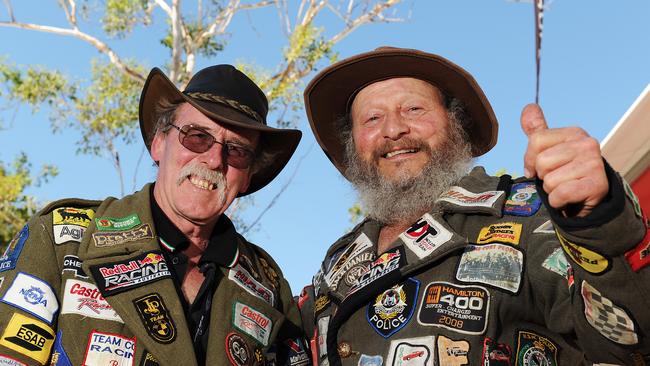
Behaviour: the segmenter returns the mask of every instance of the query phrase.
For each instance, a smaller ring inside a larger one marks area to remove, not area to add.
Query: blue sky
[[[491,102],[500,123],[498,147],[476,161],[492,173],[503,167],[515,174],[522,174],[522,161],[527,140],[519,127],[519,115],[523,106],[534,100],[535,76],[533,18],[532,4],[501,0],[419,0],[398,7],[398,14],[409,18],[403,23],[365,25],[334,48],[343,58],[384,45],[417,48],[447,57],[473,74]],[[645,0],[605,1],[573,0],[556,0],[550,2],[544,18],[540,103],[551,127],[578,125],[601,141],[650,81],[650,2]],[[278,178],[255,196],[256,205],[245,213],[252,221],[296,171],[295,177],[284,194],[262,219],[259,230],[247,234],[248,239],[264,247],[278,261],[296,294],[311,279],[328,247],[351,226],[347,210],[355,201],[354,192],[328,161],[314,140],[303,114],[300,123],[304,137],[293,159]],[[0,98],[0,119],[4,128],[0,133],[0,161],[11,161],[21,151],[26,151],[36,171],[41,164],[57,164],[61,174],[47,185],[29,191],[43,202],[65,197],[101,198],[120,195],[118,179],[109,161],[75,154],[77,135],[72,131],[54,134],[50,131],[46,112],[32,114],[26,106],[10,105]],[[100,56],[95,49],[75,38],[0,27],[0,58],[17,65],[37,64],[83,78],[90,76],[89,58]],[[269,67],[279,62],[282,48],[286,43],[273,9],[238,15],[233,21],[226,49],[215,58],[198,60],[198,68],[213,64],[246,61]],[[158,45],[159,36],[139,28],[127,42],[108,41],[118,52],[153,67],[160,66],[168,59],[167,50]],[[63,14],[54,1],[14,0],[16,18],[20,21],[65,26]],[[124,150],[127,190],[131,191],[134,167],[143,145],[139,143]],[[136,189],[155,178],[155,170],[146,155],[135,179]],[[319,22],[328,34],[338,25],[330,15]],[[99,24],[86,24],[88,31],[98,34]],[[7,20],[6,10],[0,7],[0,20]],[[159,15],[154,26],[160,29],[163,19]]]

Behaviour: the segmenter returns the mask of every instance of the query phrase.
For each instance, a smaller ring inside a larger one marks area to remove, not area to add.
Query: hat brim
[[[353,96],[366,86],[375,82],[393,78],[408,77],[424,80],[432,84],[445,93],[462,101],[471,120],[471,124],[464,127],[469,137],[472,148],[472,155],[476,157],[484,154],[496,144],[498,131],[498,123],[492,108],[482,90],[472,76],[462,68],[442,57],[417,50],[385,47],[343,60],[323,70],[309,83],[304,93],[306,112],[312,129],[318,142],[328,157],[340,172],[345,176],[344,155],[345,149],[335,122],[339,118],[346,115]]]
[[[303,134],[299,130],[274,128],[260,123],[249,116],[225,105],[197,100],[183,94],[167,76],[159,68],[153,68],[144,85],[140,100],[139,111],[139,117],[140,129],[146,146],[149,152],[151,151],[151,143],[155,131],[155,127],[158,116],[156,105],[162,98],[172,102],[187,102],[211,119],[221,124],[234,127],[257,131],[260,133],[259,145],[263,147],[265,153],[270,154],[273,158],[251,175],[249,187],[245,192],[238,194],[239,197],[247,195],[260,189],[273,180],[285,166],[295,151]]]

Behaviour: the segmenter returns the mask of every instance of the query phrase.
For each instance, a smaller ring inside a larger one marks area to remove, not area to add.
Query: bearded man
[[[637,202],[629,187],[602,159],[598,143],[578,127],[549,129],[538,105],[525,106],[520,123],[529,141],[523,164],[527,176],[513,180],[510,176],[490,177],[480,166],[469,171],[473,158],[487,152],[496,144],[497,122],[489,102],[475,80],[462,68],[439,56],[415,50],[384,47],[340,61],[319,73],[305,89],[305,103],[311,127],[322,149],[336,167],[356,188],[368,217],[329,249],[312,285],[304,289],[299,302],[305,324],[311,326],[311,350],[315,364],[328,365],[566,365],[604,363],[641,365],[650,353],[648,304],[650,287],[647,251],[650,236]]]
[[[140,127],[145,144],[158,168],[156,182],[122,199],[108,198],[103,201],[68,199],[52,203],[31,219],[10,245],[0,261],[0,364],[5,365],[221,365],[260,365],[268,362],[304,365],[309,360],[303,348],[300,317],[288,284],[275,263],[267,253],[238,234],[225,212],[235,198],[251,194],[268,184],[282,169],[295,151],[301,136],[301,131],[268,127],[266,123],[268,104],[264,93],[245,75],[230,65],[216,65],[198,71],[182,93],[159,69],[154,68],[145,82],[140,101]],[[85,177],[84,183],[93,184],[92,177]]]

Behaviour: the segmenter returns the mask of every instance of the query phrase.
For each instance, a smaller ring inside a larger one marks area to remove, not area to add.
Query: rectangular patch
[[[235,327],[244,333],[250,336],[264,346],[267,346],[272,327],[272,322],[269,317],[245,304],[236,301],[233,307],[233,323]]]
[[[483,334],[487,325],[490,295],[487,289],[479,286],[469,286],[457,285],[445,282],[432,282],[427,287],[424,293],[418,315],[418,322],[422,325],[440,327],[466,334]]]
[[[640,243],[633,249],[625,253],[625,257],[632,270],[636,272],[650,264],[650,228],[646,228],[646,233],[644,237]]]
[[[399,237],[405,244],[418,258],[423,259],[431,254],[442,245],[448,242],[454,234],[433,218],[430,214],[426,213],[413,225],[403,233]]]
[[[15,312],[6,327],[0,340],[0,344],[35,360],[44,365],[50,357],[50,351],[54,341],[54,332],[47,324]]]
[[[75,277],[82,278],[88,278],[88,277],[82,268],[82,262],[77,256],[73,255],[65,255],[64,258],[63,265],[62,274],[66,272],[71,272]]]
[[[515,245],[519,244],[522,228],[522,224],[511,222],[505,222],[503,223],[495,223],[481,229],[477,238],[477,244],[483,244],[496,242],[509,243]]]
[[[147,239],[153,239],[153,232],[149,223],[144,224],[132,229],[123,231],[116,231],[96,232],[92,234],[93,240],[96,247],[106,247]]]
[[[63,303],[61,309],[61,314],[77,314],[82,316],[119,322],[123,322],[119,315],[115,312],[110,304],[104,299],[99,290],[94,284],[74,279],[68,279],[65,284],[65,288],[63,296]]]
[[[128,338],[121,335],[101,332],[94,330],[90,333],[84,358],[83,365],[99,365],[122,366],[130,366],[134,365],[134,357],[136,350],[136,338]]]
[[[59,308],[59,304],[52,288],[48,283],[32,275],[20,271],[0,301],[25,311],[50,324],[51,324]]]
[[[433,366],[435,362],[435,336],[425,336],[423,337],[399,339],[391,341],[388,352],[386,366]]]
[[[348,296],[352,294],[376,280],[396,270],[407,263],[404,252],[404,247],[401,246],[390,250],[382,254],[376,259],[368,265],[363,273],[360,273],[356,282],[349,290],[347,294]]]
[[[274,295],[272,291],[253,278],[253,276],[240,265],[238,264],[229,270],[228,278],[252,295],[260,298],[272,306],[274,306]]]
[[[438,339],[437,343],[439,364],[447,366],[456,366],[469,365],[468,356],[470,349],[470,343],[466,340],[455,340],[448,338],[443,335],[438,335]]]
[[[79,225],[65,224],[60,225],[53,225],[53,233],[55,244],[63,244],[71,241],[79,243],[81,242],[87,228]]]
[[[516,357],[516,366],[524,366],[536,364],[541,365],[549,365],[553,366],[558,365],[557,358],[558,349],[556,345],[547,338],[528,331],[519,331],[518,335]]]
[[[497,200],[503,195],[504,191],[487,191],[479,193],[474,193],[458,186],[454,186],[444,193],[437,199],[440,201],[445,201],[455,205],[467,207],[471,206],[488,207],[492,207]]]
[[[500,288],[513,293],[517,293],[520,285],[523,266],[523,253],[518,249],[502,244],[494,243],[496,244],[470,245],[467,246],[459,261],[458,268],[456,274],[456,279],[463,282],[481,283]]]
[[[71,207],[61,207],[56,209],[52,212],[53,216],[53,225],[75,225],[87,228],[90,224],[93,218],[95,213],[93,209],[82,209]]]
[[[16,234],[12,240],[8,245],[3,254],[0,258],[0,272],[11,270],[15,268],[19,257],[25,243],[25,242],[29,236],[29,230],[27,225],[25,225],[18,234]]]
[[[26,364],[6,355],[0,355],[0,366],[27,366]],[[57,366],[56,364],[53,365]]]
[[[167,278],[171,278],[171,273],[163,256],[161,251],[152,251],[140,255],[133,258],[117,262],[112,262],[99,265],[89,266],[96,284],[104,296],[108,296],[163,279]]]
[[[119,218],[105,217],[101,217],[95,218],[96,227],[100,231],[113,231],[128,230],[133,228],[136,226],[141,224],[141,222],[138,215],[134,213],[125,217]]]
[[[323,357],[327,355],[327,335],[330,317],[329,315],[318,319],[318,330],[317,334],[318,336],[317,340],[319,353],[318,354],[319,357]]]

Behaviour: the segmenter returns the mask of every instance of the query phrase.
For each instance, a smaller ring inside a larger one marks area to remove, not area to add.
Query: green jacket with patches
[[[102,202],[71,199],[55,202],[36,215],[14,239],[0,262],[0,364],[19,364],[42,365],[49,362],[54,365],[196,365],[192,341],[179,297],[161,250],[150,208],[150,186],[146,185],[142,190],[122,199],[108,198]],[[291,294],[289,285],[274,262],[267,253],[238,235],[239,258],[245,256],[248,260],[233,264],[230,268],[218,267],[216,271],[217,283],[211,306],[206,365],[258,365],[271,362],[281,363],[286,355],[285,346],[302,334],[300,315]]]
[[[564,218],[556,211],[546,209],[548,199],[537,181],[489,177],[480,166],[440,197],[434,207],[401,235],[386,253],[375,253],[380,226],[371,220],[364,221],[330,248],[312,286],[305,287],[300,303],[307,334],[314,334],[311,342],[312,354],[321,365],[570,365],[602,363],[629,365],[644,365],[644,355],[650,355],[650,341],[647,337],[650,327],[650,268],[646,256],[650,238],[633,194],[626,194],[625,184],[608,166],[607,171],[611,189],[605,200],[587,218]]]

